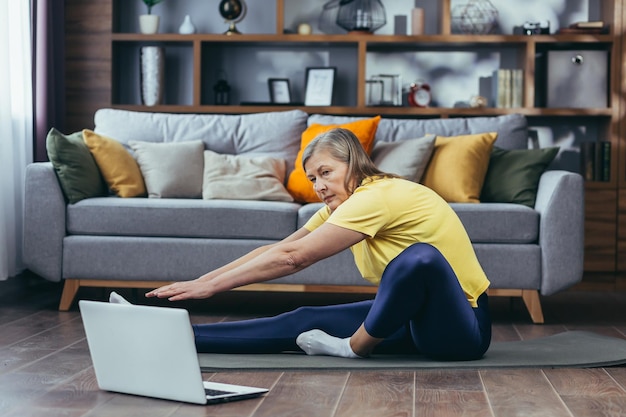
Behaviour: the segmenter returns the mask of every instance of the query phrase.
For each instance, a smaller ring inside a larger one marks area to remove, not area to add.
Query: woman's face
[[[305,170],[307,177],[313,184],[313,188],[320,199],[333,211],[341,204],[348,199],[349,195],[345,188],[345,180],[348,173],[348,165],[333,158],[327,150],[321,149],[314,152],[306,162],[305,166]]]

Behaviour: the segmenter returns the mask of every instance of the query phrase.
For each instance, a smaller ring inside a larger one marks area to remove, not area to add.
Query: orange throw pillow
[[[369,155],[373,149],[373,145],[376,132],[381,116],[377,116],[373,118],[360,120],[348,123],[327,125],[313,124],[302,133],[301,140],[301,146],[296,158],[294,169],[290,175],[287,184],[287,189],[297,202],[306,203],[321,202],[313,189],[312,183],[308,179],[302,166],[302,160],[303,152],[307,145],[316,137],[320,134],[337,127],[345,128],[351,131],[356,135],[364,149]]]

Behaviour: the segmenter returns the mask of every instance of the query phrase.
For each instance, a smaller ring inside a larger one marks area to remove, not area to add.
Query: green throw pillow
[[[108,190],[94,159],[83,139],[82,132],[76,132],[66,136],[53,127],[49,132],[46,139],[46,146],[48,157],[52,164],[58,177],[61,187],[69,203],[73,204],[83,199],[106,195]]]
[[[558,153],[559,147],[535,149],[506,150],[494,147],[491,154],[488,168],[480,198],[481,202],[516,203],[534,207],[540,177]]]

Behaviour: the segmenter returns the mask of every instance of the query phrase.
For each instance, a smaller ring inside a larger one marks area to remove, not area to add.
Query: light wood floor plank
[[[537,338],[541,337],[545,337],[556,334],[561,333],[567,330],[564,326],[559,324],[555,325],[546,324],[540,325],[536,325],[528,323],[516,323],[513,327],[520,336],[522,340],[528,340]]]
[[[93,369],[94,368],[90,367],[76,374],[71,378],[64,382],[52,387],[43,395],[34,399],[29,405],[38,409],[76,411],[85,413],[111,400],[116,394],[99,389]]]
[[[424,390],[418,389],[416,392],[416,416],[425,417],[486,417],[493,416],[490,409],[486,396],[483,392],[471,391],[437,390]]]
[[[116,394],[110,400],[98,405],[86,413],[84,417],[146,417],[169,417],[180,407],[179,403],[172,401],[149,398],[123,394]]]
[[[622,389],[626,390],[626,367],[611,367],[604,370],[620,385]]]
[[[563,398],[564,402],[574,417],[623,417],[626,413],[626,397],[620,396],[595,397],[591,396],[579,396],[573,397],[565,396]]]
[[[397,371],[377,371],[375,372],[353,372],[348,380],[336,413],[335,417],[344,417],[357,416],[361,417],[414,416],[414,403],[413,398],[415,390],[415,372]]]
[[[617,383],[604,369],[598,368],[590,368],[588,369],[545,369],[544,373],[559,395],[564,396],[584,396],[586,395],[595,397],[616,396],[622,396],[626,397],[626,390]]]
[[[439,390],[462,391],[483,391],[482,381],[477,370],[421,370],[416,372],[416,388],[423,390]]]
[[[254,414],[253,417],[324,417],[332,415],[340,398],[349,375],[349,372],[327,372],[312,371],[308,372],[298,372],[284,373],[264,399]]]
[[[560,398],[541,370],[537,369],[502,369],[500,370],[481,370],[480,373],[488,399],[495,416],[511,416],[518,415],[531,416],[572,417]]]
[[[0,329],[0,347],[11,345],[29,337],[37,335],[48,330],[53,329],[65,322],[75,319],[75,314],[66,315],[62,313],[52,313],[49,311],[40,311],[33,314],[29,314],[22,318],[3,325]]]

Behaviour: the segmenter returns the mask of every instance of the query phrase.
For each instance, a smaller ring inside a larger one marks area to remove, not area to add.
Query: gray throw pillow
[[[204,156],[203,199],[261,200],[293,202],[293,198],[284,185],[286,173],[286,163],[284,159],[265,156],[249,156],[220,154],[206,150]]]
[[[436,136],[431,133],[419,138],[389,142],[377,142],[374,147],[371,154],[371,158],[375,165],[382,171],[398,175],[412,181],[419,182],[433,153]]]
[[[202,182],[204,159],[203,160],[204,145],[202,141],[194,141],[163,143],[156,143],[132,141],[128,144],[134,152],[138,164],[142,173],[149,198],[200,198],[202,194]]]

